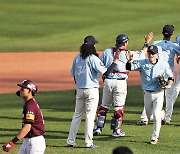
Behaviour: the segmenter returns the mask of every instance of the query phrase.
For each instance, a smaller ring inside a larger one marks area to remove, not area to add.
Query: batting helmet
[[[127,35],[125,34],[121,34],[117,36],[116,39],[116,46],[120,46],[119,47],[123,45],[125,45],[123,44],[129,40],[129,39]]]
[[[20,84],[16,84],[19,86],[23,88],[26,88],[31,90],[32,91],[32,95],[35,96],[36,92],[37,94],[38,89],[37,85],[34,81],[30,80],[22,80],[24,81]]]

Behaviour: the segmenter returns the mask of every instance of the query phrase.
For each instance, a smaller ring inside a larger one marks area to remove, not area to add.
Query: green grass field
[[[148,1],[138,0],[93,0],[89,1],[85,0],[14,0],[0,0],[0,17],[1,21],[0,28],[0,52],[17,51],[65,51],[69,50],[72,51],[79,50],[79,47],[82,43],[85,36],[91,34],[95,35],[100,42],[97,46],[97,50],[103,50],[108,47],[114,46],[116,36],[121,33],[125,33],[130,37],[129,46],[130,49],[141,49],[144,41],[143,36],[152,30],[154,33],[154,40],[158,40],[162,38],[161,32],[164,25],[169,23],[175,25],[175,36],[180,32],[180,23],[179,12],[180,0],[152,0]],[[175,37],[173,38],[174,42]]]
[[[97,46],[97,50],[103,50],[114,45],[116,36],[121,33],[126,33],[129,37],[129,49],[141,49],[144,41],[143,36],[151,31],[154,32],[154,40],[158,40],[162,38],[161,30],[164,25],[169,23],[175,26],[174,37],[180,32],[180,23],[179,12],[180,0],[152,0],[148,1],[138,0],[92,0],[90,1],[84,0],[0,0],[0,17],[1,21],[0,28],[0,52],[49,51],[76,51],[83,42],[84,36],[92,34],[101,42]],[[152,121],[148,126],[142,127],[136,126],[136,121],[139,120],[143,107],[143,97],[141,87],[132,86],[128,88],[128,93],[125,112],[125,118],[123,124],[123,128],[126,133],[126,137],[118,138],[111,137],[110,122],[113,111],[111,108],[107,117],[107,121],[102,135],[94,138],[94,143],[100,146],[100,148],[94,149],[84,149],[84,117],[77,136],[77,142],[78,148],[69,148],[65,147],[71,121],[74,111],[75,100],[74,91],[39,92],[36,97],[41,107],[45,119],[46,131],[45,136],[47,145],[46,154],[56,154],[65,153],[82,154],[86,153],[91,154],[111,154],[113,148],[121,145],[130,147],[136,154],[178,154],[180,147],[180,104],[179,106],[180,99],[178,99],[175,108],[171,125],[167,126],[162,126],[159,141],[157,145],[150,145],[146,143],[150,140],[152,132]],[[0,144],[2,145],[13,138],[18,132],[21,127],[21,115],[23,102],[13,94],[0,94]],[[17,154],[19,148],[22,141],[19,141],[10,153]],[[0,154],[5,154],[1,148]],[[171,40],[174,41],[175,37]]]
[[[125,114],[125,118],[123,122],[123,128],[126,133],[126,137],[117,138],[111,137],[110,122],[113,112],[112,108],[107,116],[107,122],[101,136],[94,136],[94,143],[100,146],[99,148],[95,149],[84,149],[84,116],[81,123],[77,137],[76,144],[79,146],[76,148],[69,148],[65,147],[71,121],[74,111],[75,100],[74,91],[65,91],[43,92],[39,92],[36,97],[37,101],[38,101],[43,113],[45,121],[46,131],[45,135],[47,147],[46,154],[66,154],[82,154],[86,153],[91,154],[111,154],[113,148],[121,145],[130,147],[134,152],[136,154],[168,154],[170,153],[175,154],[179,153],[180,146],[179,141],[180,143],[180,120],[179,122],[180,116],[180,99],[178,99],[176,103],[171,125],[161,127],[161,131],[159,141],[157,145],[151,145],[147,143],[150,139],[152,132],[152,122],[147,126],[136,126],[136,121],[139,120],[141,112],[143,108],[143,97],[141,87],[137,86],[132,86],[128,88],[128,94],[126,104]],[[0,96],[0,144],[2,145],[6,142],[12,139],[18,132],[21,127],[21,115],[23,103],[21,99],[14,94],[4,94]],[[21,139],[15,146],[10,153],[12,154],[16,154],[22,141]],[[1,149],[0,151],[1,154],[5,154]],[[102,94],[102,89],[100,92],[100,99]]]

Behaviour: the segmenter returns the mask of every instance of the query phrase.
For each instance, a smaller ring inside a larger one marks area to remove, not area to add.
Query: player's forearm
[[[126,64],[126,70],[132,71],[131,70],[131,64],[132,63],[128,62]]]
[[[108,67],[108,68],[106,72],[102,75],[107,76],[108,76],[113,70],[117,64],[114,62]]]
[[[25,137],[31,129],[31,124],[25,124],[23,128],[22,128],[17,136],[17,137],[19,140]]]

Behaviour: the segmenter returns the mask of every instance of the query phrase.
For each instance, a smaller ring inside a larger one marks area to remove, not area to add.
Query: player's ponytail
[[[97,54],[96,49],[94,45],[92,44],[82,44],[82,46],[80,48],[80,57],[81,55],[82,59],[85,59],[89,56],[93,54],[98,57],[99,57],[98,52]]]

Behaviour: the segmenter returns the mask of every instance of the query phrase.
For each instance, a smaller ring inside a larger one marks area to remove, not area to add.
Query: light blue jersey
[[[174,72],[174,58],[176,54],[180,54],[180,47],[178,46],[179,45],[170,41],[165,40],[161,40],[159,41],[155,41],[151,44],[157,46],[158,48],[159,55],[159,59],[163,59],[164,61],[168,62],[173,72]]]
[[[85,60],[81,58],[80,54],[78,54],[74,59],[71,71],[71,75],[75,77],[76,84],[76,88],[97,88],[99,87],[98,74],[99,73],[104,74],[107,70],[107,69],[98,57],[94,55],[88,56]]]
[[[138,61],[133,61],[131,64],[131,70],[136,70],[140,72],[141,80],[142,89],[145,90],[157,91],[161,89],[161,87],[159,85],[157,78],[158,75],[163,75],[166,77],[164,78],[173,77],[173,74],[168,63],[163,61],[159,59],[157,63],[154,65],[149,62],[149,59],[143,59]]]
[[[112,79],[120,79],[124,78],[126,79],[128,78],[128,74],[129,72],[130,71],[126,70],[126,65],[127,61],[126,54],[127,51],[126,50],[122,50],[120,53],[120,57],[119,62],[118,62],[116,67],[114,69],[113,73],[110,73],[107,77],[107,78]],[[109,48],[105,50],[102,54],[100,58],[104,64],[107,68],[111,65],[114,59],[114,54],[115,54],[113,50],[113,48]],[[140,57],[144,57],[140,54],[142,53],[138,51],[134,52],[136,51],[131,51],[131,52],[133,55],[134,59],[140,60],[139,59]]]

